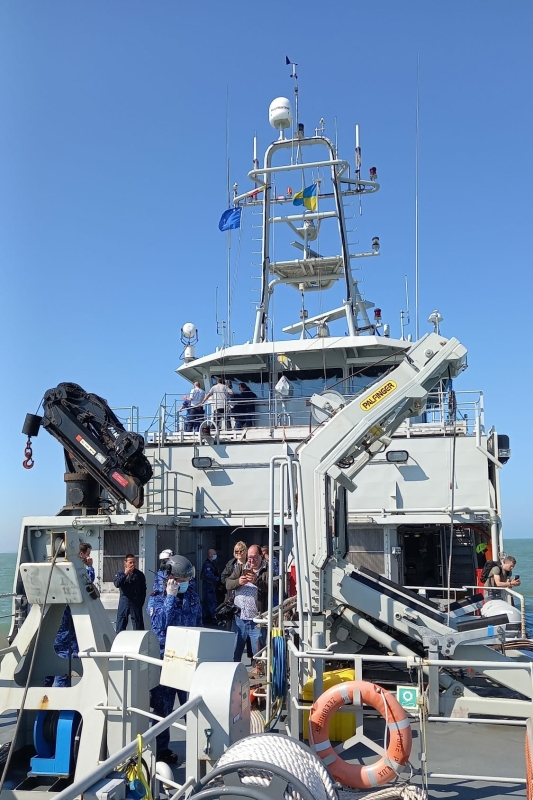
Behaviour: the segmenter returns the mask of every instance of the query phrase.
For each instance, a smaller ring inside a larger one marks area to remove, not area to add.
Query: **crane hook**
[[[25,469],[29,469],[33,468],[34,464],[32,448],[31,443],[31,438],[28,438],[25,449],[24,454],[26,459],[21,463]]]

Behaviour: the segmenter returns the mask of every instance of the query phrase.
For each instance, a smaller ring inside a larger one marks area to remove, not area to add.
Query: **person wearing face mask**
[[[147,608],[151,623],[151,628],[157,637],[160,645],[160,655],[162,659],[165,649],[167,630],[169,626],[202,627],[202,610],[198,594],[191,584],[195,575],[195,568],[186,557],[178,555],[169,557],[164,567],[166,578],[163,596],[151,595]],[[164,718],[173,711],[177,690],[159,684],[150,693],[152,707],[155,714]],[[170,732],[168,728],[157,737],[157,759],[172,764],[177,763],[177,756],[169,748]],[[177,693],[180,704],[187,702],[187,692],[178,689]]]
[[[211,622],[216,622],[215,616],[215,612],[218,605],[217,589],[220,584],[220,574],[217,562],[217,553],[215,549],[209,549],[206,560],[204,561],[201,572],[201,577],[203,588],[203,596],[202,600],[204,619],[204,623]]]

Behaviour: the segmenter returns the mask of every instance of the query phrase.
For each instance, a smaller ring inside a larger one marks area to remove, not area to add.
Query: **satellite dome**
[[[271,102],[269,109],[269,122],[275,129],[280,130],[291,127],[293,118],[291,104],[289,99],[285,97],[278,97]]]
[[[187,339],[191,339],[195,337],[196,333],[196,326],[192,322],[188,322],[183,325],[182,330],[182,335]]]

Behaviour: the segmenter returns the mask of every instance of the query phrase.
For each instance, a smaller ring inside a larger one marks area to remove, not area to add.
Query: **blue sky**
[[[443,334],[456,336],[469,348],[469,368],[456,388],[484,389],[488,423],[511,436],[512,458],[502,474],[506,534],[513,537],[529,535],[531,524],[526,509],[531,484],[529,406],[533,391],[530,336],[533,102],[533,5],[524,1],[340,2],[198,2],[119,0],[4,0],[0,5],[0,267],[3,287],[0,320],[2,367],[1,550],[16,549],[22,514],[54,514],[64,502],[62,450],[44,431],[34,443],[36,466],[31,472],[22,469],[24,440],[20,432],[26,411],[35,411],[45,389],[70,380],[106,397],[113,406],[138,405],[146,415],[153,413],[164,393],[183,390],[174,370],[180,364],[180,326],[191,317],[200,330],[199,355],[221,344],[215,329],[215,287],[225,293],[226,239],[216,227],[226,203],[226,99],[229,95],[231,179],[245,191],[255,131],[262,151],[274,136],[267,117],[269,101],[293,90],[284,61],[286,54],[299,63],[301,118],[311,132],[322,116],[332,137],[336,120],[341,153],[353,160],[353,123],[361,124],[364,168],[376,165],[382,189],[365,207],[358,234],[363,245],[379,234],[383,255],[364,266],[362,288],[398,334],[404,275],[414,276],[414,132],[417,53],[420,57],[420,331],[428,330],[427,315],[437,307],[444,317]],[[250,255],[242,243],[233,308],[235,342],[249,339],[253,322]],[[278,328],[298,319],[299,298],[287,291],[276,303]]]

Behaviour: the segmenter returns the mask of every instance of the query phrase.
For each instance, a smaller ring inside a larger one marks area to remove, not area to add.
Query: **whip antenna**
[[[417,59],[417,80],[416,103],[416,118],[415,141],[415,339],[419,340],[419,106],[420,84],[420,57],[418,54]]]
[[[291,61],[287,55],[285,62],[287,66],[291,66],[291,76],[294,80],[294,87],[295,109],[295,115],[296,131],[298,131],[299,115],[298,90],[298,77],[296,72],[296,68],[298,64]]]

